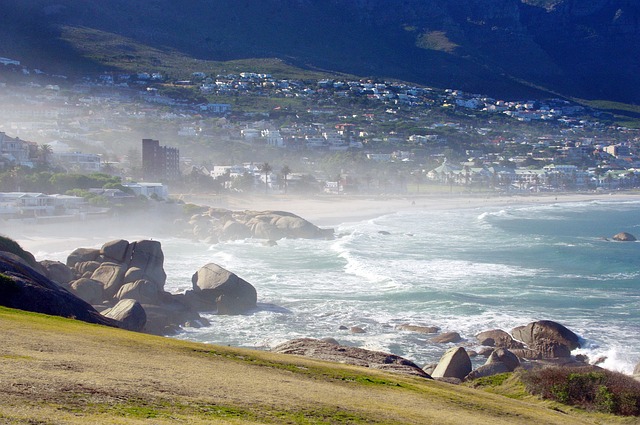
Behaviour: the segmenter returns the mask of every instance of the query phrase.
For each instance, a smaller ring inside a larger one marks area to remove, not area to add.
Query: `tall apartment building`
[[[180,176],[179,161],[179,149],[159,145],[159,141],[152,139],[142,139],[142,161],[143,177],[145,181],[174,181],[178,180]]]

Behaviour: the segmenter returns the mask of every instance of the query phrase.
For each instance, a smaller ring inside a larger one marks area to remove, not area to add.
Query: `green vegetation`
[[[623,418],[605,414],[595,414],[569,408],[560,410],[557,405],[519,392],[518,375],[510,374],[481,380],[475,389],[352,366],[266,352],[194,343],[124,331],[61,318],[0,308],[0,331],[4,337],[0,352],[0,422],[12,423],[119,424],[149,423],[160,424],[182,423],[351,424],[550,424],[567,425],[591,423],[623,424],[630,423]]]
[[[246,72],[269,73],[279,78],[302,79],[308,78],[315,79],[334,77],[339,74],[334,73],[306,70],[289,65],[281,60],[272,58],[260,58],[224,61],[216,61],[196,59],[173,49],[163,49],[151,47],[121,35],[90,28],[65,26],[62,30],[61,39],[77,47],[84,56],[110,68],[132,72],[152,71],[161,73],[173,79],[181,79],[190,78],[193,72],[203,72],[214,75]]]
[[[640,416],[640,382],[628,376],[605,370],[566,368],[547,368],[539,371],[521,372],[521,379],[527,390],[544,398],[560,402],[564,404],[581,407],[587,410],[629,416]]]
[[[452,53],[459,46],[448,38],[445,32],[441,31],[430,31],[422,34],[417,38],[416,45],[421,48],[430,50],[443,51],[448,53]]]

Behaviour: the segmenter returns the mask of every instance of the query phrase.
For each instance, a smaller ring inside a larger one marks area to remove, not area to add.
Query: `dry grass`
[[[541,424],[630,423],[617,418],[566,410],[570,414],[557,412],[552,404],[511,399],[479,390],[291,356],[193,343],[111,329],[79,322],[0,308],[0,424],[167,424],[171,423],[200,424],[208,423],[375,424]]]

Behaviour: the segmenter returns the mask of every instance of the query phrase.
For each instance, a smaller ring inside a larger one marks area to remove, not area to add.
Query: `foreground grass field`
[[[506,383],[487,391],[349,366],[263,352],[193,343],[118,330],[66,319],[0,308],[0,424],[203,424],[208,423],[341,424],[588,424],[635,423],[633,419],[585,413],[568,407],[541,401],[526,395],[516,383]]]

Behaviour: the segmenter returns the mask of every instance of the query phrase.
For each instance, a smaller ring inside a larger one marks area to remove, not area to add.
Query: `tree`
[[[287,178],[290,173],[291,175],[291,170],[289,166],[288,165],[284,165],[281,170],[281,174],[283,175],[284,181],[284,188],[285,194],[287,193],[288,185]]]
[[[266,194],[268,190],[269,174],[273,169],[271,165],[267,162],[261,164],[259,169],[261,170],[259,171],[265,175],[265,192]]]
[[[41,160],[42,162],[45,166],[49,164],[49,161],[53,153],[53,150],[51,146],[52,145],[44,144],[40,146],[40,154]]]

